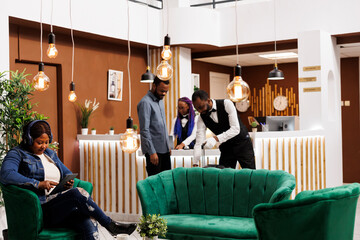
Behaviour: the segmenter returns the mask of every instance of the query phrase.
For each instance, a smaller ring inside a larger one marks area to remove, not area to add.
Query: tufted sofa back
[[[252,217],[252,210],[254,206],[260,203],[277,202],[284,199],[288,199],[295,186],[295,181],[294,176],[286,172],[279,170],[275,171],[242,169],[243,170],[208,168],[175,168],[150,177],[137,183],[137,190],[141,201],[143,214],[159,214],[163,215],[176,214],[198,214],[227,216],[248,217]]]

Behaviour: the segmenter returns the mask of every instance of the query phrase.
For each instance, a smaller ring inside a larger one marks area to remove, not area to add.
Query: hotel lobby
[[[206,187],[207,166],[219,167],[221,150],[218,145],[201,151],[201,160],[196,164],[195,149],[176,150],[177,137],[172,135],[174,121],[178,116],[178,99],[184,97],[191,99],[194,92],[200,89],[206,91],[211,99],[230,99],[234,104],[239,119],[247,129],[252,142],[256,169],[270,175],[275,171],[284,172],[293,183],[281,199],[274,200],[275,196],[265,197],[266,190],[276,186],[267,186],[267,176],[264,181],[263,199],[252,207],[249,199],[248,211],[243,217],[235,200],[232,213],[221,212],[220,202],[218,215],[209,213],[206,199],[194,199],[188,194],[190,207],[204,200],[204,210],[184,210],[186,214],[205,214],[200,222],[214,215],[253,218],[258,204],[280,204],[286,201],[300,201],[309,192],[325,194],[322,190],[349,186],[360,181],[360,145],[356,143],[360,128],[360,62],[360,17],[358,13],[360,2],[356,0],[338,1],[305,0],[301,1],[288,0],[111,0],[106,1],[8,0],[0,9],[0,26],[3,32],[0,36],[0,69],[1,81],[14,78],[9,71],[27,74],[26,79],[35,87],[29,96],[30,110],[43,115],[51,127],[51,143],[62,163],[82,181],[91,183],[91,198],[112,219],[125,223],[138,223],[143,213],[158,213],[168,219],[168,235],[164,239],[196,239],[196,231],[187,226],[177,228],[172,215],[182,215],[177,178],[185,170],[188,177],[199,173]],[[159,192],[149,193],[146,184],[153,186],[169,175],[163,172],[149,178],[146,155],[140,143],[142,129],[137,107],[141,99],[154,87],[152,81],[156,77],[169,82],[167,95],[163,98],[165,123],[171,148],[170,165],[174,183],[169,188],[163,183],[165,200]],[[360,239],[360,212],[355,206],[346,212],[351,218],[355,218],[353,239]],[[214,232],[213,238],[199,222],[200,239],[237,239],[225,233]],[[20,127],[17,133],[5,134],[5,124],[1,122],[2,143],[8,143],[8,137],[21,141]],[[237,175],[246,172],[238,161],[234,171],[233,196],[237,200]],[[0,231],[8,228],[4,205],[0,199]],[[106,229],[98,224],[100,239],[115,239]],[[247,85],[241,85],[242,97],[235,99],[236,92],[235,85],[239,79]],[[251,223],[255,236],[262,233],[260,220]],[[229,169],[213,170],[212,175],[231,174]],[[195,187],[193,191],[206,196],[208,190]],[[130,145],[126,137],[130,131],[136,139]],[[143,239],[136,230],[128,239]],[[272,195],[286,183],[279,181]],[[206,138],[213,138],[216,134],[206,131]],[[158,211],[148,207],[159,203]],[[3,118],[17,119],[17,115],[8,115]],[[90,110],[89,116],[84,120],[84,111]],[[193,183],[187,177],[189,192]],[[178,213],[169,206],[175,202]],[[170,209],[160,208],[164,201]],[[40,72],[48,78],[36,78]],[[164,51],[169,49],[172,53],[166,57]],[[0,164],[8,151],[2,152]],[[334,239],[322,235],[320,239]],[[2,99],[1,108],[7,109]],[[191,229],[187,238],[185,229]],[[260,235],[258,239],[271,239]]]

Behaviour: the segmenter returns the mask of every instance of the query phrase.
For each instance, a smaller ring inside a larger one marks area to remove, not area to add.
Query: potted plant
[[[258,123],[254,121],[251,123],[252,131],[253,132],[257,132],[257,129]]]
[[[135,132],[137,131],[138,127],[138,125],[137,124],[133,124],[133,128]]]
[[[91,134],[94,135],[96,135],[96,129],[94,128],[91,129]]]
[[[93,102],[87,99],[85,100],[85,104],[83,105],[77,103],[79,107],[80,111],[80,121],[82,129],[82,135],[87,135],[88,131],[88,127],[89,119],[91,115],[99,106],[99,102],[96,102],[96,97]],[[92,102],[92,106],[91,104]]]
[[[154,239],[158,239],[158,236],[165,237],[167,230],[167,224],[166,220],[160,217],[160,214],[156,215],[156,214],[151,215],[149,214],[146,216],[141,216],[140,221],[138,225],[137,231],[139,232],[140,236],[145,238],[145,240]]]
[[[114,128],[112,125],[109,130],[109,135],[114,135]]]

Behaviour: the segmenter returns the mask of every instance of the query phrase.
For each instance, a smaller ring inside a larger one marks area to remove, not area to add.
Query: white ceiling
[[[244,54],[239,54],[239,65],[244,66],[267,65],[274,64],[274,60],[262,58],[258,56],[261,54],[268,54],[272,52],[256,52],[258,53]],[[236,55],[229,55],[225,56],[221,56],[202,58],[196,58],[195,60],[221,65],[232,67],[236,66],[237,60]],[[360,57],[360,43],[354,43],[350,44],[344,44],[340,45],[340,54],[341,58],[356,57]],[[292,58],[290,59],[279,59],[277,63],[287,63],[296,62],[299,60],[296,58]],[[290,49],[288,50],[277,51],[278,53],[283,52],[293,52],[298,53],[297,49]]]

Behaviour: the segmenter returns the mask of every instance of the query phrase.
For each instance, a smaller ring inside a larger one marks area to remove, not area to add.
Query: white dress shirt
[[[197,123],[199,116],[195,116],[194,123],[193,131],[192,132],[190,136],[189,136],[184,140],[182,142],[185,146],[189,146],[191,142],[195,140],[197,131]],[[174,138],[175,140],[176,136],[174,134],[175,122],[176,124],[177,117],[175,117],[172,122],[172,126],[171,131],[169,134],[175,137]],[[185,127],[186,123],[187,125],[188,119],[186,118],[182,118],[181,121],[182,127]],[[177,143],[178,145],[181,143]]]
[[[238,120],[237,111],[233,103],[228,99],[224,99],[224,106],[225,110],[228,114],[230,128],[226,131],[218,135],[217,136],[220,144],[234,137],[240,133],[240,125]],[[201,146],[206,140],[206,131],[207,127],[200,116],[197,122],[196,143],[194,149],[194,164],[198,164],[201,156]],[[211,112],[210,117],[215,123],[218,123],[217,111]],[[213,98],[212,100],[213,105],[212,109],[217,109],[216,102]]]

